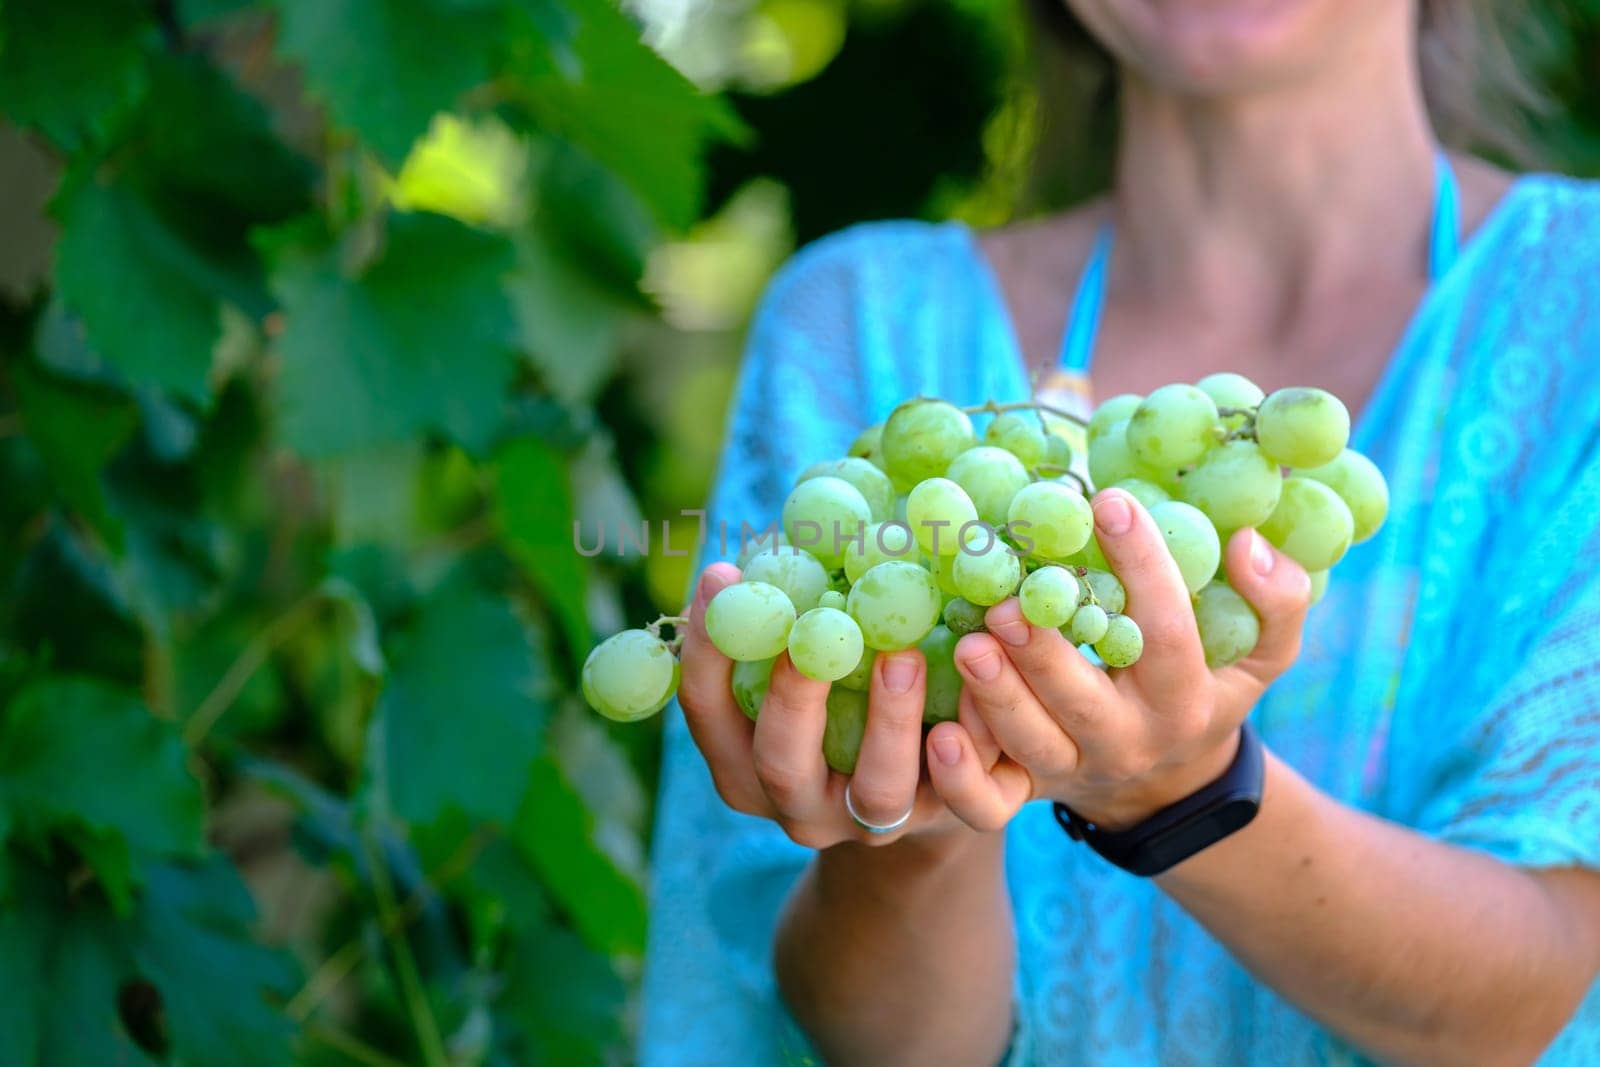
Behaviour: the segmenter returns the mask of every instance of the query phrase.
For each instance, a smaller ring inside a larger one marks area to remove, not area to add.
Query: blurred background
[[[591,1064],[629,1061],[645,927],[659,722],[616,728],[584,709],[574,679],[593,638],[680,608],[694,560],[661,552],[661,524],[707,496],[746,323],[768,276],[800,243],[862,219],[911,216],[993,225],[1068,203],[1104,181],[1109,136],[1054,119],[1050,102],[1074,88],[1019,4],[989,0],[391,0],[0,0],[0,1034],[0,1064]],[[1545,104],[1529,125],[1544,168],[1600,174],[1600,0],[1519,9],[1510,39]],[[572,548],[575,515],[587,529],[650,526],[653,550],[585,559]],[[676,522],[677,548],[692,548],[693,522]]]

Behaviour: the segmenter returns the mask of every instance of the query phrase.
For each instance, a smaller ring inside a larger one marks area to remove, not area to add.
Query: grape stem
[[[1035,468],[1036,473],[1070,477],[1077,483],[1081,492],[1086,497],[1093,496],[1093,490],[1089,483],[1077,472],[1057,465],[1042,464]]]
[[[1219,407],[1218,412],[1221,418],[1242,417],[1243,421],[1239,427],[1225,434],[1222,438],[1223,443],[1239,440],[1256,441],[1255,426],[1256,408]]]
[[[960,408],[967,415],[985,414],[998,415],[1003,413],[1019,411],[1034,411],[1043,414],[1050,414],[1084,428],[1088,427],[1088,421],[1078,415],[1056,407],[1034,401],[1026,401],[1001,403],[991,400],[983,404]]]

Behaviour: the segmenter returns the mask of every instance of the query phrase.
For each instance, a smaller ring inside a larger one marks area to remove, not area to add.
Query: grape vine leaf
[[[535,125],[579,146],[622,178],[670,228],[682,229],[694,221],[701,205],[704,177],[701,150],[711,137],[739,140],[745,131],[724,102],[704,94],[642,41],[638,26],[610,0],[570,0],[568,5],[578,21],[572,49],[578,70],[570,71],[558,52],[549,48],[526,50],[517,57],[519,79],[507,90]]]
[[[566,459],[538,438],[522,438],[506,445],[497,457],[495,486],[496,514],[502,537],[513,556],[552,605],[564,629],[570,648],[576,652],[586,650],[590,642],[586,605],[586,571],[582,557],[576,551],[572,537],[575,514]]]
[[[97,173],[69,175],[53,206],[63,229],[57,247],[56,283],[65,303],[82,319],[90,345],[129,382],[167,389],[202,404],[206,401],[213,345],[221,330],[216,292],[232,284],[167,225],[135,189]]]
[[[153,1065],[159,1062],[275,1067],[291,1062],[290,1023],[265,1000],[265,993],[284,999],[293,991],[294,970],[285,957],[250,940],[253,907],[239,879],[223,861],[214,857],[204,864],[154,868],[131,917],[119,921],[94,894],[73,894],[58,874],[29,862],[19,863],[12,905],[0,914],[0,1023],[6,1035],[0,1064],[100,1067],[106,1064]],[[133,1019],[125,995],[147,984],[152,990]],[[170,1044],[171,1058],[149,1054],[150,1044]]]
[[[199,785],[185,767],[185,750],[171,726],[154,718],[138,699],[114,687],[88,679],[50,677],[29,685],[10,703],[0,724],[0,800],[9,808],[14,834],[35,840],[61,832],[85,854],[117,908],[126,911],[141,866],[152,859],[199,855],[202,847],[203,802]]]
[[[454,811],[479,819],[508,823],[515,814],[547,719],[550,682],[548,670],[507,601],[460,584],[436,592],[421,608],[420,617],[390,653],[391,671],[372,723],[367,754],[369,784],[393,814],[413,823],[430,823]]]
[[[552,897],[565,909],[579,933],[599,952],[640,956],[644,948],[647,914],[644,894],[639,882],[621,870],[595,839],[595,820],[557,762],[549,757],[541,757],[532,766],[526,793],[511,830],[513,839],[540,873]]]
[[[229,865],[217,857],[204,864],[157,867],[151,873],[129,932],[129,952],[140,971],[160,990],[174,1047],[184,1063],[229,1064],[235,1067],[276,1067],[291,1061],[289,1042],[292,1028],[287,1018],[270,1006],[264,993],[285,1001],[295,991],[296,971],[288,959],[248,936],[256,915],[248,891]]]
[[[44,460],[59,496],[88,522],[112,548],[121,548],[122,524],[110,511],[101,474],[107,461],[131,433],[138,417],[135,408],[125,397],[108,390],[78,385],[53,377],[29,362],[18,362],[12,370],[18,406],[29,439]]]
[[[603,1063],[611,1059],[606,1050],[621,1040],[626,988],[610,961],[565,929],[544,925],[516,938],[509,957],[510,965],[495,1003],[497,1014],[509,1021],[514,1034],[503,1038],[510,1063]],[[551,981],[551,975],[561,975],[560,981]]]
[[[272,281],[282,303],[286,324],[277,345],[282,362],[277,393],[283,439],[304,455],[327,456],[411,438],[434,428],[448,433],[470,450],[481,450],[499,427],[505,389],[515,370],[516,323],[501,283],[513,264],[510,242],[438,215],[419,213],[391,216],[382,253],[352,278],[342,269],[337,248],[307,259],[283,255]]]
[[[100,142],[138,98],[145,85],[144,52],[155,36],[150,4],[136,0],[9,0],[0,6],[0,46],[5,52],[0,67],[0,114],[21,125],[35,127],[65,151],[81,151]]]
[[[485,81],[491,73],[490,48],[504,32],[499,14],[481,3],[450,3],[437,0],[276,0],[280,17],[279,48],[302,66],[313,94],[321,98],[338,124],[352,128],[391,166],[397,166],[437,112],[449,110],[463,93]]]

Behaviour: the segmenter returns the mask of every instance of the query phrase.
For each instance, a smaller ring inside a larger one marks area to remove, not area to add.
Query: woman
[[[728,696],[729,669],[697,624],[708,598],[738,575],[723,563],[701,576],[683,660],[682,711],[669,725],[642,1055],[646,1063],[1037,1063],[1549,1062],[1600,1063],[1600,441],[1600,192],[1563,178],[1509,176],[1438,148],[1418,67],[1433,28],[1460,0],[1068,0],[1068,9],[1116,61],[1120,134],[1111,193],[1065,216],[976,237],[956,224],[863,226],[803,251],[773,285],[753,333],[715,508],[729,522],[766,523],[803,465],[837,453],[901,398],[926,393],[965,403],[1018,398],[1055,362],[1099,398],[1233,369],[1270,388],[1307,383],[1336,391],[1357,415],[1354,442],[1386,471],[1396,504],[1384,532],[1346,557],[1311,615],[1307,574],[1247,529],[1226,546],[1228,577],[1264,620],[1260,647],[1240,666],[1206,671],[1180,579],[1146,513],[1115,489],[1095,498],[1096,530],[1148,640],[1142,661],[1108,677],[1004,603],[956,652],[966,689],[960,721],[919,734],[923,664],[916,652],[879,657],[850,814],[819,755],[825,688],[780,663],[753,730]],[[1265,743],[1264,785],[1256,818],[1151,879],[1122,872],[1056,826],[1048,799],[1115,831],[1215,782],[1239,755],[1246,714]]]

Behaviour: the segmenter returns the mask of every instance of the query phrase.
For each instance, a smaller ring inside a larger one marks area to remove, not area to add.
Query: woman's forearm
[[[1004,835],[960,832],[936,841],[910,838],[880,849],[848,843],[820,852],[794,889],[780,924],[775,949],[777,979],[787,1004],[829,1064],[976,1064],[997,1062],[1005,1052],[1012,1026],[1012,994],[1016,944],[1003,866]]]
[[[1347,1039],[1386,1060],[1414,1063],[1526,1063],[1537,1057],[1580,1004],[1600,965],[1600,875],[1568,871],[1537,873],[1515,868],[1487,856],[1447,845],[1338,804],[1270,756],[1260,816],[1249,827],[1163,875],[1159,883],[1263,981]]]

